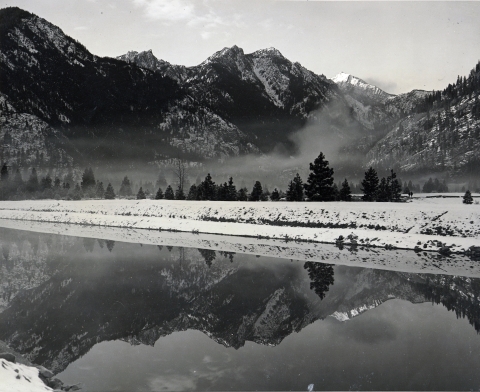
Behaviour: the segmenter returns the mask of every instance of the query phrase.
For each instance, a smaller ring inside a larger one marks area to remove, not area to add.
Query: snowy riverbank
[[[407,203],[388,203],[340,202],[318,203],[254,202],[204,202],[155,200],[93,200],[71,201],[40,200],[36,201],[0,201],[0,219],[48,222],[128,228],[203,233],[340,244],[351,245],[434,251],[448,248],[452,253],[463,253],[473,246],[480,246],[480,205],[464,205],[459,198],[419,198]]]

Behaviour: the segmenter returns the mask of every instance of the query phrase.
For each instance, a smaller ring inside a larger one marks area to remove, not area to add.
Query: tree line
[[[80,183],[73,183],[73,175],[66,176],[62,182],[57,176],[53,180],[49,174],[39,179],[35,168],[32,168],[28,179],[24,181],[18,168],[13,174],[5,163],[0,170],[0,200],[13,199],[46,198],[78,200],[84,198],[96,198],[113,199],[120,197],[143,199],[148,198],[174,200],[258,201],[352,201],[352,188],[346,178],[337,185],[334,181],[334,171],[322,152],[309,166],[310,172],[305,183],[298,173],[287,183],[286,191],[275,188],[271,193],[256,180],[250,192],[246,187],[237,188],[232,177],[222,183],[215,183],[210,173],[199,183],[191,185],[188,191],[184,188],[185,171],[183,169],[181,179],[175,188],[167,184],[162,174],[157,182],[157,190],[152,192],[152,184],[148,182],[148,189],[139,188],[135,194],[129,176],[124,177],[119,188],[115,190],[110,182],[105,187],[103,182],[96,179],[92,168],[86,168],[82,175]],[[359,186],[363,201],[394,202],[400,201],[402,193],[409,195],[414,191],[420,191],[420,185],[413,185],[411,181],[402,185],[393,169],[389,175],[380,179],[376,170],[370,166]],[[430,178],[423,186],[423,192],[448,192],[448,187],[445,182]]]

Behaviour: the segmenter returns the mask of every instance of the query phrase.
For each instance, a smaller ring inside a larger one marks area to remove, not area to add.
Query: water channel
[[[241,390],[479,390],[480,382],[480,279],[468,276],[407,272],[357,267],[319,262],[183,246],[181,241],[171,245],[155,245],[0,228],[0,339],[32,362],[49,368],[65,383],[82,385],[82,391]]]

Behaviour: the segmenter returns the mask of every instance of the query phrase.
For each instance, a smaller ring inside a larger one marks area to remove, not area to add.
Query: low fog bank
[[[176,162],[181,161],[184,166],[184,189],[187,193],[192,184],[199,184],[209,172],[216,184],[226,183],[231,176],[237,188],[246,187],[250,192],[255,181],[260,181],[265,189],[271,191],[275,188],[284,191],[297,172],[305,182],[308,176],[310,163],[322,152],[334,170],[334,177],[337,184],[347,178],[351,185],[358,185],[364,176],[366,162],[363,141],[373,133],[356,121],[349,107],[342,102],[334,101],[311,114],[304,127],[289,136],[289,146],[273,141],[270,154],[250,155],[208,160],[184,152],[165,143],[154,142],[153,135],[138,135],[137,139],[129,144],[122,138],[117,142],[114,137],[106,139],[76,139],[76,145],[79,150],[90,152],[91,159],[86,157],[85,161],[72,169],[59,168],[55,169],[37,168],[39,177],[48,175],[53,179],[57,177],[73,186],[82,181],[82,174],[85,168],[91,166],[94,171],[96,179],[102,181],[105,187],[109,182],[118,191],[124,178],[128,177],[135,193],[140,187],[153,194],[160,187],[164,190],[169,184],[175,189],[179,183],[178,172]],[[447,173],[406,175],[399,172],[400,180],[405,182],[412,181],[418,185],[415,189],[419,189],[432,177],[442,180],[451,178]],[[463,187],[475,189],[477,180],[473,178],[460,180],[454,185],[450,179],[449,191],[461,191]],[[378,168],[379,177],[387,176],[389,168]],[[21,174],[24,180],[28,179],[29,171],[25,170]]]

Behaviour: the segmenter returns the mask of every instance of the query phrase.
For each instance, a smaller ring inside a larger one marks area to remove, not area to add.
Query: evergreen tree
[[[333,186],[333,196],[332,200],[336,201],[340,200],[340,192],[338,188],[337,184],[334,183]]]
[[[170,200],[174,200],[175,196],[174,197],[174,192],[171,186],[172,185],[168,185],[165,192],[165,199]]]
[[[164,198],[164,196],[163,192],[161,188],[158,188],[157,192],[155,196],[155,200],[160,200]]]
[[[54,188],[59,189],[61,185],[61,182],[59,178],[57,177],[55,177],[54,184]],[[103,193],[102,196],[103,198]]]
[[[287,201],[303,201],[304,197],[304,193],[303,191],[304,185],[302,180],[298,173],[297,173],[293,180],[289,183],[286,194]]]
[[[23,187],[23,181],[21,173],[19,168],[17,168],[15,172],[15,175],[13,179],[13,189],[16,190],[17,190],[21,187]]]
[[[40,186],[41,191],[44,191],[52,188],[52,180],[50,176],[48,174],[47,176],[41,179]]]
[[[401,197],[401,182],[397,179],[396,174],[393,170],[394,169],[391,169],[391,173],[389,177],[389,190],[389,201],[399,201]]]
[[[379,181],[377,173],[371,166],[365,173],[364,179],[361,184],[361,189],[364,194],[362,197],[362,200],[371,202],[376,200]]]
[[[247,201],[248,199],[248,192],[246,188],[244,187],[242,187],[238,192],[238,198],[237,196],[238,201]]]
[[[279,191],[275,188],[272,193],[271,196],[271,200],[274,201],[279,201],[280,197]]]
[[[187,196],[187,200],[197,200],[197,185],[193,184],[190,188]]]
[[[82,187],[83,192],[88,192],[86,191],[92,188],[95,187],[96,183],[95,178],[92,167],[88,167],[90,168],[86,168],[82,176],[81,189]]]
[[[343,182],[341,187],[339,196],[340,200],[345,201],[350,201],[352,200],[351,191],[349,184],[346,178],[345,178],[344,182]]]
[[[103,184],[103,182],[97,181],[95,192],[96,197],[99,198],[104,198],[105,192]]]
[[[236,187],[233,183],[233,179],[234,178],[230,177],[228,182],[227,189],[227,199],[225,200],[232,201],[236,201],[237,199],[237,194]]]
[[[324,154],[321,152],[317,158],[310,165],[311,172],[308,177],[307,182],[304,186],[306,195],[311,201],[330,201],[334,199],[334,190],[333,186],[334,182],[333,176],[334,170],[329,167],[329,162],[325,158]]]
[[[72,194],[72,199],[75,200],[81,200],[82,196],[82,191],[80,185],[77,183],[75,186],[74,190]]]
[[[179,185],[176,190],[175,193],[175,200],[185,200],[186,197],[184,193],[183,188]]]
[[[260,182],[261,181],[256,181],[253,188],[249,198],[250,201],[260,201],[262,197],[263,193],[262,186]]]
[[[32,193],[38,191],[39,185],[36,169],[32,167],[32,171],[30,176],[27,182],[26,187],[28,192]]]
[[[146,196],[144,192],[142,187],[141,186],[136,196],[136,198],[137,200],[146,199]]]
[[[379,187],[378,185],[377,196],[376,201],[381,202],[388,202],[389,200],[390,193],[389,186],[385,177],[383,177],[380,182]]]
[[[5,182],[8,181],[9,176],[9,172],[8,167],[6,163],[4,163],[0,171],[0,180],[1,182]]]
[[[119,195],[122,196],[131,196],[132,194],[131,182],[130,181],[127,176],[125,176],[121,184],[120,190],[119,191]]]
[[[221,201],[225,201],[228,200],[228,186],[226,182],[224,184],[220,184],[218,188],[216,193],[217,195],[216,199]]]
[[[434,182],[432,178],[428,178],[430,179],[428,181],[424,183],[422,190],[425,193],[432,193],[430,192],[434,191]]]
[[[104,198],[110,200],[115,199],[115,195],[114,190],[111,184],[109,183],[105,191]]]
[[[465,195],[463,197],[463,203],[466,204],[472,204],[473,202],[473,198],[470,191],[468,189],[465,193]]]
[[[201,200],[215,200],[215,194],[216,188],[211,176],[209,172],[201,184]]]

